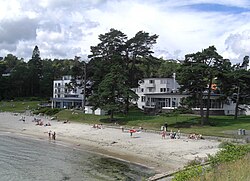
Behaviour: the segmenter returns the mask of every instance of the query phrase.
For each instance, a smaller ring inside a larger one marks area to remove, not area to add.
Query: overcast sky
[[[245,55],[250,55],[250,0],[0,0],[0,56],[5,57],[9,52],[21,58],[22,57],[26,60],[30,60],[35,44],[39,47],[41,54],[41,58],[74,58],[76,54],[84,59],[90,52],[90,46],[95,46],[98,42],[98,35],[106,33],[112,28],[122,31],[131,38],[140,30],[159,35],[157,43],[154,47],[154,55],[158,57],[179,59],[183,59],[185,54],[197,52],[214,44],[218,51],[224,58],[228,58],[234,63],[241,62]]]

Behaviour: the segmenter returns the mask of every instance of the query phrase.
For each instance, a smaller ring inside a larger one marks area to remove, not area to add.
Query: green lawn
[[[0,101],[0,111],[5,112],[25,112],[27,110],[32,110],[37,109],[39,102],[40,101]]]

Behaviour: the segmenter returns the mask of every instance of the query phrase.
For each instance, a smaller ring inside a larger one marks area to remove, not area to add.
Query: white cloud
[[[23,57],[28,60],[32,53],[34,46],[38,45],[42,58],[72,58],[76,55],[84,57],[90,52],[90,46],[98,44],[98,35],[108,32],[111,27],[120,30],[126,34],[131,38],[140,30],[159,35],[158,41],[154,48],[156,56],[161,56],[165,58],[174,58],[183,59],[185,54],[196,52],[211,45],[215,45],[219,53],[235,62],[242,61],[242,57],[250,54],[249,50],[250,2],[246,0],[177,0],[158,0],[154,1],[132,0],[116,0],[112,1],[100,0],[90,1],[92,0],[43,0],[39,1],[31,0],[1,0],[0,13],[0,32],[7,32],[11,33],[4,24],[7,20],[14,25],[12,29],[20,30],[20,24],[15,22],[25,19],[30,26],[30,22],[37,22],[31,25],[35,30],[35,36],[30,36],[14,31],[16,36],[12,36],[7,40],[13,40],[11,44],[6,45],[7,37],[12,34],[7,34],[4,39],[0,37],[0,56],[5,56],[6,53],[12,53],[19,57]],[[208,4],[210,3],[224,5],[229,7],[242,8],[242,12],[220,11],[215,11],[200,9],[196,7],[204,3]],[[27,32],[33,29],[26,25]]]

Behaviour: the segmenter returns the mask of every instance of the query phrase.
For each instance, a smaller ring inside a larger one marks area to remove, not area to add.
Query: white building
[[[139,87],[134,89],[133,89],[139,97],[137,104],[140,109],[149,108],[169,109],[173,109],[178,107],[180,106],[181,98],[189,96],[184,94],[180,94],[178,90],[180,86],[179,85],[176,81],[175,78],[145,78],[143,81],[139,82]]]
[[[72,77],[70,76],[63,76],[62,79],[53,81],[53,93],[52,104],[52,108],[74,108],[78,107],[78,108],[82,107],[83,94],[81,94],[83,90],[78,87],[74,87],[74,89],[71,85],[70,86]],[[77,80],[75,81],[79,84],[81,81],[82,80]]]
[[[190,96],[187,94],[181,94],[179,91],[180,85],[175,81],[175,75],[171,78],[146,78],[139,82],[139,87],[133,89],[140,98],[136,101],[138,108],[145,110],[149,109],[153,110],[171,110],[181,106],[181,99]],[[233,115],[235,111],[235,104],[231,100],[223,101],[219,99],[220,95],[212,93],[210,99],[210,114],[225,115]],[[192,108],[193,111],[198,113],[201,108]],[[239,111],[239,114],[248,114],[243,111]],[[204,96],[204,103],[206,100],[206,96]],[[206,111],[206,108],[203,109]]]
[[[53,93],[52,104],[52,108],[68,108],[66,109],[77,108],[82,109],[83,102],[84,96],[82,93],[83,91],[82,92],[83,89],[78,86],[72,86],[72,77],[70,76],[63,76],[62,79],[53,81]],[[84,109],[84,113],[89,114],[102,115],[106,114],[106,112],[98,108],[99,109],[93,110],[92,107],[93,106],[85,105]],[[80,84],[82,80],[76,80],[76,84]]]

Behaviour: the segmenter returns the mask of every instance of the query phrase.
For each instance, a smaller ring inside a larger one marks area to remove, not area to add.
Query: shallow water
[[[44,140],[39,140],[11,135],[7,133],[0,132],[0,180],[7,181],[30,181],[39,180],[64,181],[68,180],[77,181],[85,180],[90,181],[96,181],[103,180],[101,181],[122,180],[142,180],[156,174],[153,170],[137,165],[125,162],[108,157],[82,150],[78,150],[68,147],[59,145],[52,141]]]

